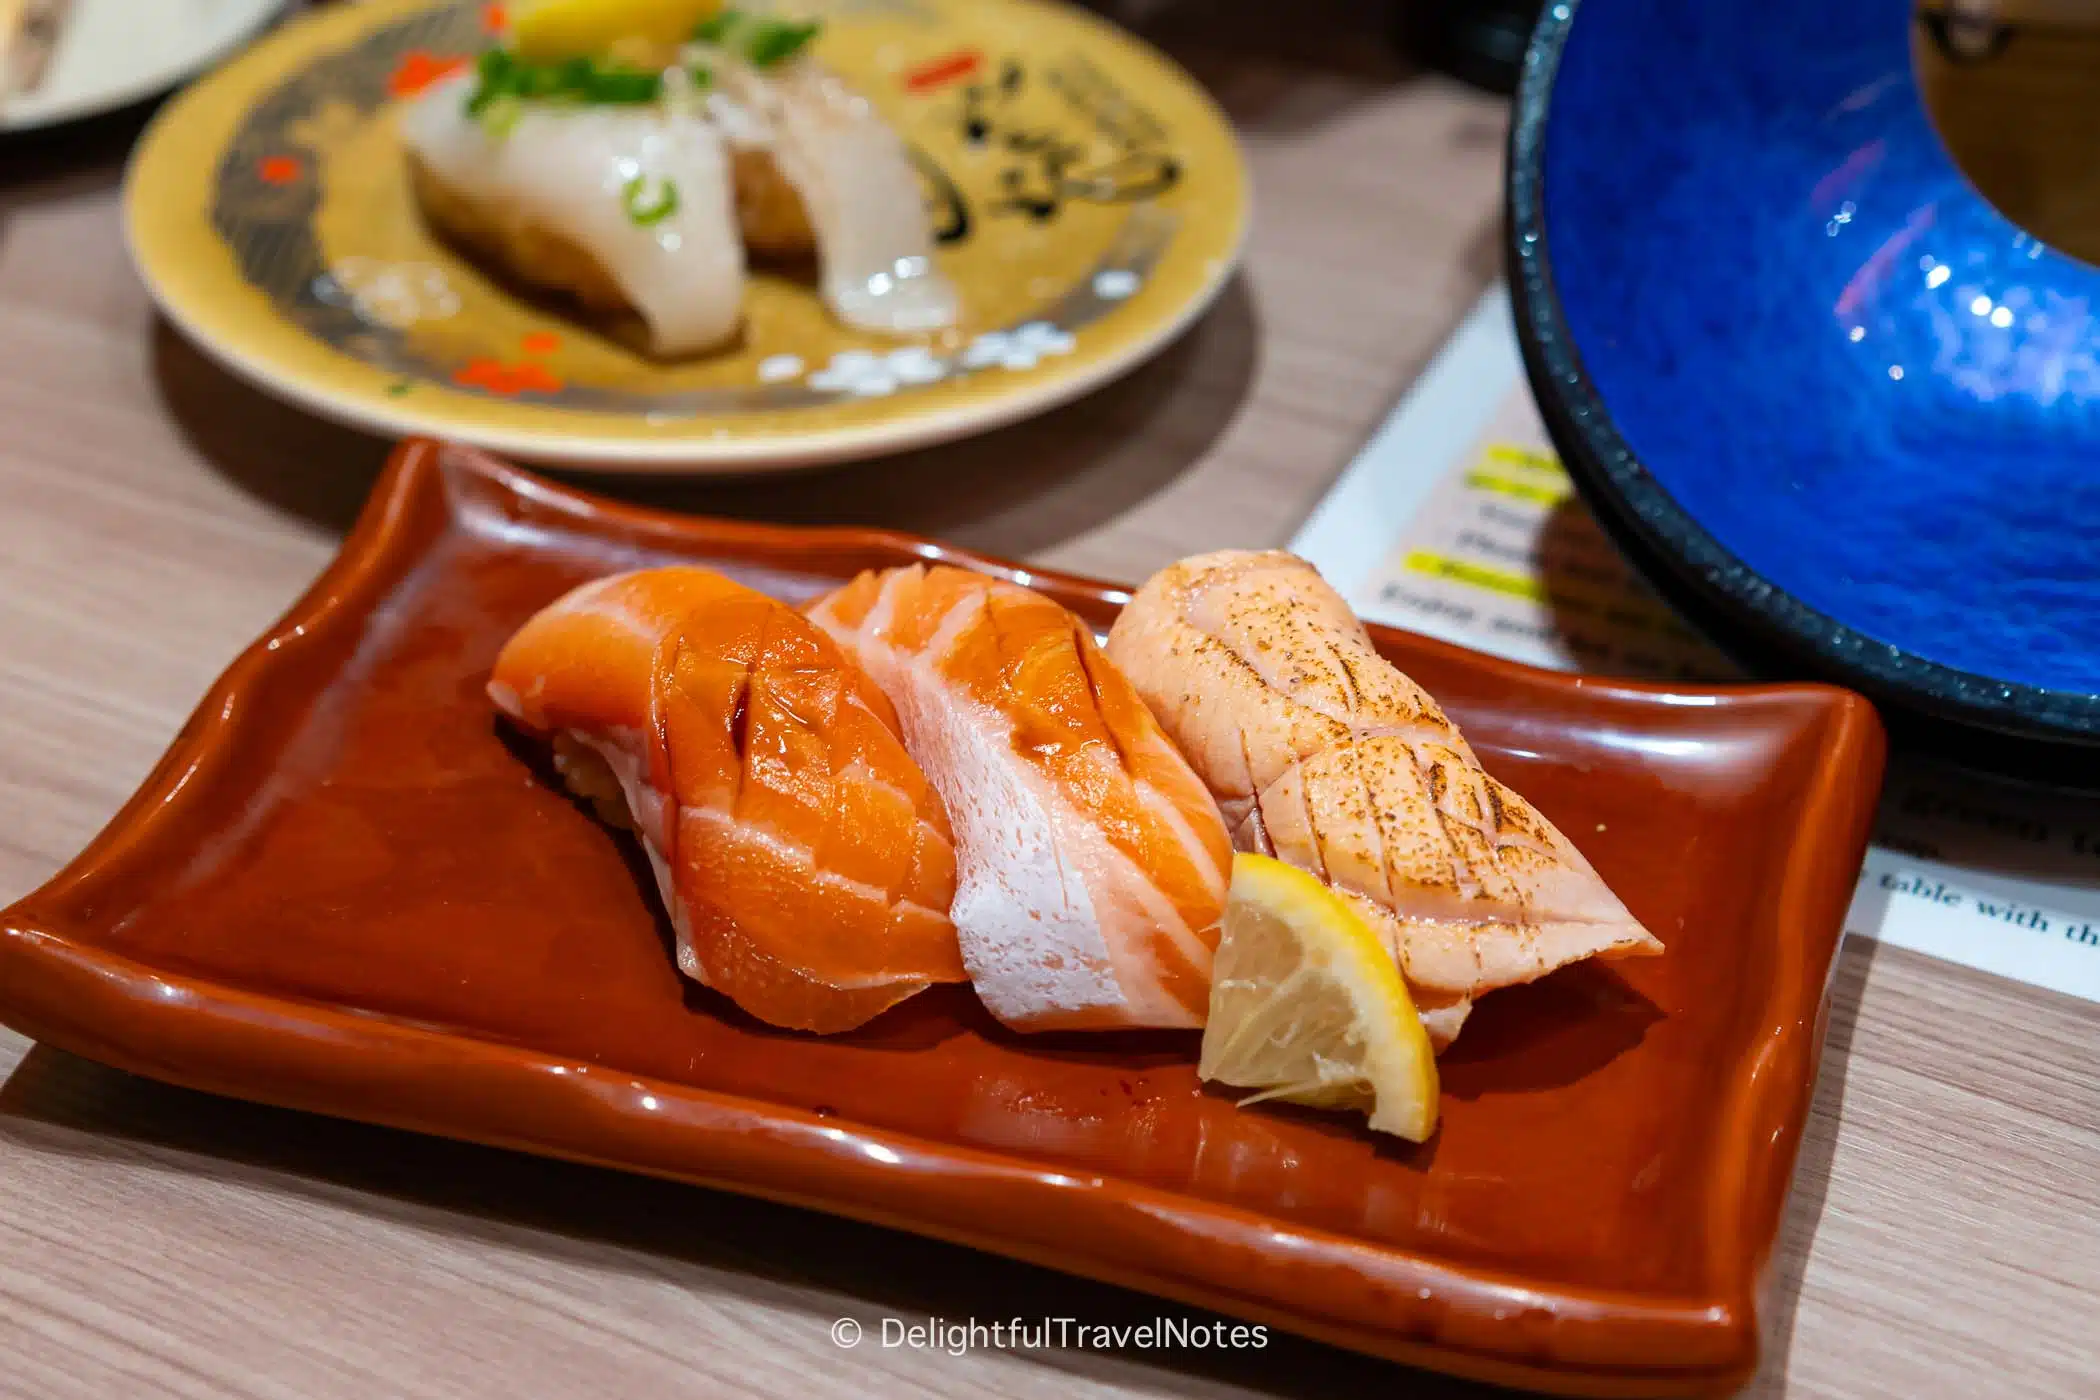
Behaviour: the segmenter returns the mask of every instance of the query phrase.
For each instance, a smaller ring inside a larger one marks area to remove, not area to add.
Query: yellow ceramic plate
[[[534,459],[617,470],[752,471],[870,456],[957,438],[1046,410],[1123,373],[1170,341],[1208,305],[1234,268],[1249,215],[1246,176],[1230,126],[1190,77],[1156,53],[1090,15],[1037,0],[834,0],[814,51],[873,99],[914,148],[940,239],[939,261],[964,294],[963,327],[912,345],[845,330],[829,319],[809,283],[792,275],[754,275],[741,348],[679,363],[651,362],[555,311],[520,300],[426,232],[415,210],[393,124],[399,101],[483,45],[501,7],[425,0],[367,0],[292,24],[174,102],[143,139],[130,172],[126,213],[135,260],[167,315],[239,372],[319,413],[381,432],[435,434]]]

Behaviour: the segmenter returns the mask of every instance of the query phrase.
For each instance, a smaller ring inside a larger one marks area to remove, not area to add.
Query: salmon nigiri
[[[907,746],[938,788],[955,823],[959,886],[952,914],[973,984],[985,1005],[1005,1024],[1025,1030],[1201,1026],[1232,856],[1223,822],[1209,795],[1126,680],[1105,658],[1085,625],[1050,599],[1025,588],[955,568],[911,566],[863,576],[811,607],[811,617],[859,658],[896,705]]]
[[[1323,878],[1372,924],[1393,952],[1439,1050],[1455,1037],[1475,997],[1495,988],[1525,982],[1582,958],[1660,954],[1663,945],[1636,921],[1571,842],[1525,800],[1485,772],[1454,725],[1426,692],[1378,654],[1360,621],[1310,564],[1284,552],[1227,551],[1186,559],[1155,576],[1138,591],[1112,628],[1107,647],[1207,784],[1232,824],[1235,847],[1282,858]]]
[[[569,783],[609,817],[630,821],[647,851],[677,934],[679,968],[769,1024],[824,1033],[851,1029],[931,984],[966,979],[948,910],[956,879],[951,831],[942,804],[904,748],[891,703],[830,639],[796,611],[704,568],[676,567],[612,576],[577,588],[530,619],[502,649],[487,689],[496,706],[527,729],[554,738],[557,761]]]

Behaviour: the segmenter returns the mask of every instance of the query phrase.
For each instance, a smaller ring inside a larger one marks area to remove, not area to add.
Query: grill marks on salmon
[[[1086,627],[1056,603],[1025,588],[952,567],[910,567],[864,575],[811,607],[810,616],[856,657],[896,706],[906,744],[939,791],[955,824],[959,884],[952,914],[966,964],[981,1000],[1005,1024],[1027,1030],[1201,1026],[1207,1011],[1210,973],[1230,868],[1230,838],[1208,793],[1125,677],[1104,656]]]
[[[1108,651],[1166,727],[1227,815],[1236,848],[1278,856],[1326,880],[1387,940],[1439,1049],[1455,1037],[1476,997],[1494,988],[1529,981],[1577,959],[1661,953],[1662,945],[1634,920],[1572,843],[1520,796],[1485,772],[1455,726],[1422,688],[1378,655],[1359,619],[1308,563],[1283,552],[1227,551],[1183,560],[1141,587],[1110,633]]]
[[[556,761],[571,786],[613,816],[621,805],[647,852],[677,932],[680,969],[770,1024],[825,1033],[852,1029],[930,984],[966,978],[948,911],[954,890],[954,845],[945,810],[904,747],[891,703],[825,635],[792,609],[703,568],[668,568],[610,577],[576,589],[534,617],[505,645],[488,686],[494,703],[523,727],[555,739]]]

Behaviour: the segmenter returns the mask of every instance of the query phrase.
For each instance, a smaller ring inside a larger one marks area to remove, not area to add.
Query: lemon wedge
[[[1203,1078],[1257,1091],[1242,1106],[1272,1098],[1317,1107],[1365,1110],[1371,1128],[1418,1142],[1427,1141],[1436,1128],[1439,1090],[1433,1049],[1395,962],[1371,928],[1314,876],[1270,857],[1235,855],[1198,1071]]]
[[[542,64],[580,57],[594,58],[640,46],[671,52],[691,36],[697,25],[721,12],[722,0],[515,0],[509,7],[509,41],[520,58]]]

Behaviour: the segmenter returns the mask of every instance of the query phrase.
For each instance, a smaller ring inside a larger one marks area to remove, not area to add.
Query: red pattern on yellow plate
[[[419,50],[406,54],[389,79],[388,92],[395,98],[411,98],[466,67],[469,60],[463,56],[440,56]]]
[[[979,51],[971,49],[955,51],[923,63],[906,74],[904,84],[907,91],[916,94],[927,92],[974,73],[981,66],[982,56]]]
[[[511,364],[488,358],[477,358],[470,361],[453,375],[454,381],[463,386],[480,388],[505,397],[527,392],[558,393],[564,386],[564,380],[544,365],[527,361]]]

